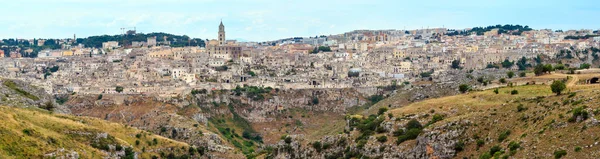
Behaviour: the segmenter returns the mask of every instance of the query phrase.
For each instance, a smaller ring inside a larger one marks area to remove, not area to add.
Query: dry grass
[[[0,158],[41,158],[46,154],[57,152],[59,156],[71,152],[77,152],[81,158],[101,158],[107,154],[89,145],[95,139],[97,134],[102,133],[107,133],[115,138],[120,145],[127,146],[133,146],[136,152],[141,152],[144,146],[147,153],[143,153],[138,157],[149,158],[153,155],[158,156],[157,151],[169,148],[174,148],[176,153],[182,147],[188,147],[187,144],[171,140],[155,135],[150,134],[133,128],[129,128],[120,124],[110,123],[99,119],[83,117],[76,117],[65,115],[58,115],[35,109],[24,109],[0,106],[0,134]],[[150,146],[146,141],[150,141],[156,138],[159,144]],[[135,134],[143,134],[140,139],[136,138]],[[140,140],[140,145],[135,145],[135,140]],[[58,150],[63,148],[66,150],[62,152]]]
[[[599,86],[585,85],[574,85],[568,88],[573,92],[578,92],[574,97],[569,97],[569,93],[557,96],[551,92],[550,85],[529,85],[525,86],[499,88],[499,94],[495,94],[492,90],[481,91],[458,95],[427,100],[407,105],[390,111],[395,116],[403,117],[413,114],[423,115],[444,114],[445,118],[441,122],[437,122],[434,126],[457,120],[468,120],[473,123],[461,137],[465,144],[465,151],[458,154],[456,158],[477,158],[493,146],[498,145],[508,153],[507,144],[511,141],[520,142],[521,147],[513,157],[518,158],[552,158],[553,152],[560,149],[566,150],[568,154],[565,158],[600,158],[600,147],[596,145],[592,147],[585,147],[600,142],[600,135],[594,132],[600,131],[600,126],[587,126],[591,119],[577,123],[566,122],[573,115],[569,112],[576,107],[585,106],[592,119],[598,114],[594,114],[595,109],[600,111],[598,90]],[[509,129],[511,133],[504,142],[497,141],[500,133]],[[474,136],[478,136],[485,141],[485,145],[477,150]],[[517,111],[518,104],[527,109],[521,111]],[[516,96],[509,93],[515,89],[519,92]],[[582,147],[581,152],[575,152],[574,147]],[[572,105],[573,101],[581,100],[580,104]],[[545,76],[541,78],[556,78],[555,75],[551,77]],[[420,121],[428,121],[431,116]],[[570,103],[562,104],[569,99]]]

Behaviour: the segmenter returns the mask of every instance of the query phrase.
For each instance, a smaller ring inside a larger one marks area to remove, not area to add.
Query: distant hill
[[[192,46],[201,46],[201,47],[205,46],[204,40],[197,38],[191,38],[185,35],[173,35],[173,34],[158,32],[160,33],[147,33],[149,34],[140,33],[132,35],[110,35],[92,36],[85,38],[77,38],[77,44],[83,44],[87,47],[94,47],[98,48],[102,47],[102,42],[113,41],[118,41],[121,45],[125,42],[125,45],[130,45],[134,41],[147,41],[147,38],[152,37],[157,37],[156,41],[160,43],[165,41],[165,36],[167,41],[169,41],[173,47]]]

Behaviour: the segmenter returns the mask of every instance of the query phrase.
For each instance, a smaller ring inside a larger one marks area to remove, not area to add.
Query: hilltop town
[[[266,42],[238,42],[226,39],[225,25],[221,23],[218,27],[218,39],[205,41],[199,39],[194,41],[197,46],[176,46],[170,45],[175,39],[171,37],[149,37],[144,41],[132,41],[125,44],[121,41],[104,41],[101,47],[87,46],[75,39],[52,40],[32,39],[14,39],[6,40],[2,43],[0,76],[31,82],[53,94],[79,93],[84,94],[156,94],[161,96],[170,97],[188,93],[192,90],[211,90],[232,89],[242,86],[254,86],[284,89],[374,87],[391,85],[396,83],[422,81],[449,82],[456,81],[448,74],[455,74],[457,69],[467,70],[498,69],[521,71],[532,67],[529,63],[543,57],[547,60],[563,57],[576,56],[584,60],[570,63],[570,67],[577,67],[581,64],[591,64],[599,58],[597,54],[600,43],[599,31],[587,30],[533,30],[527,26],[515,25],[502,25],[456,30],[443,28],[408,30],[358,30],[337,35],[284,39]],[[41,46],[47,45],[49,40],[61,48],[38,50],[35,58],[24,57],[35,52],[28,46],[33,45]],[[134,30],[126,34],[136,34]]]
[[[31,151],[29,142],[3,137],[0,147],[11,147],[0,151],[0,156],[74,158],[91,156],[147,158],[291,158],[478,158],[522,156],[579,158],[596,157],[598,138],[593,132],[598,129],[598,108],[593,103],[597,101],[600,66],[600,35],[595,30],[536,30],[522,25],[498,25],[457,30],[442,28],[410,30],[358,30],[336,35],[309,37],[298,37],[261,42],[241,42],[227,39],[225,24],[221,22],[215,29],[216,39],[211,40],[161,33],[137,33],[134,29],[121,35],[65,39],[4,39],[0,45],[0,109],[8,113],[0,117],[12,122],[0,126],[0,130],[45,145],[41,151]],[[41,119],[50,124],[38,126]]]

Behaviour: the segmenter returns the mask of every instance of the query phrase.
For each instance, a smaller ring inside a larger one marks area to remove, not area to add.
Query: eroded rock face
[[[36,106],[43,109],[49,109],[57,113],[70,114],[70,110],[66,107],[55,102],[55,99],[53,95],[47,93],[44,89],[34,86],[30,85],[29,83],[18,80],[6,79],[2,79],[0,82],[0,105],[10,106],[17,107],[23,107]],[[52,108],[48,108],[50,104]]]
[[[415,159],[430,158],[445,159],[454,157],[456,153],[455,144],[459,141],[461,136],[470,125],[471,121],[455,121],[431,128],[426,128],[415,140],[408,143],[403,143],[399,145],[393,142],[386,142],[382,143],[377,141],[374,136],[371,136],[366,144],[361,147],[354,140],[351,135],[343,134],[332,136],[327,136],[318,141],[320,145],[328,145],[327,148],[323,147],[319,152],[313,145],[316,141],[307,141],[300,135],[289,135],[289,139],[285,139],[274,145],[275,149],[271,156],[275,158],[317,158],[359,156],[365,156],[371,158],[392,158]],[[390,141],[396,138],[387,134]]]

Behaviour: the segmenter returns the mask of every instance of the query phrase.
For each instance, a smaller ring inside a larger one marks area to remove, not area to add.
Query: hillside
[[[598,85],[577,85],[582,78],[596,75],[570,75],[568,85],[570,92],[559,95],[552,93],[549,85],[543,84],[498,88],[498,94],[493,90],[488,90],[426,100],[409,104],[389,111],[382,106],[378,113],[371,115],[348,115],[346,128],[342,134],[324,137],[320,140],[309,140],[300,135],[291,135],[282,137],[280,142],[273,147],[274,151],[264,156],[268,158],[358,158],[362,157],[375,158],[540,158],[600,158],[598,143],[600,136],[595,132],[600,131],[599,123],[596,117],[599,113]],[[393,96],[381,102],[387,102],[405,99],[401,96]],[[540,76],[549,80],[555,79]]]
[[[35,108],[19,108],[0,106],[0,140],[0,158],[64,158],[100,158],[113,157],[132,158],[136,156],[139,158],[147,158],[163,156],[169,156],[180,157],[189,156],[190,152],[190,147],[185,143],[179,142],[120,124],[111,123],[98,119],[86,117],[77,117],[66,115],[54,114],[47,111]]]

